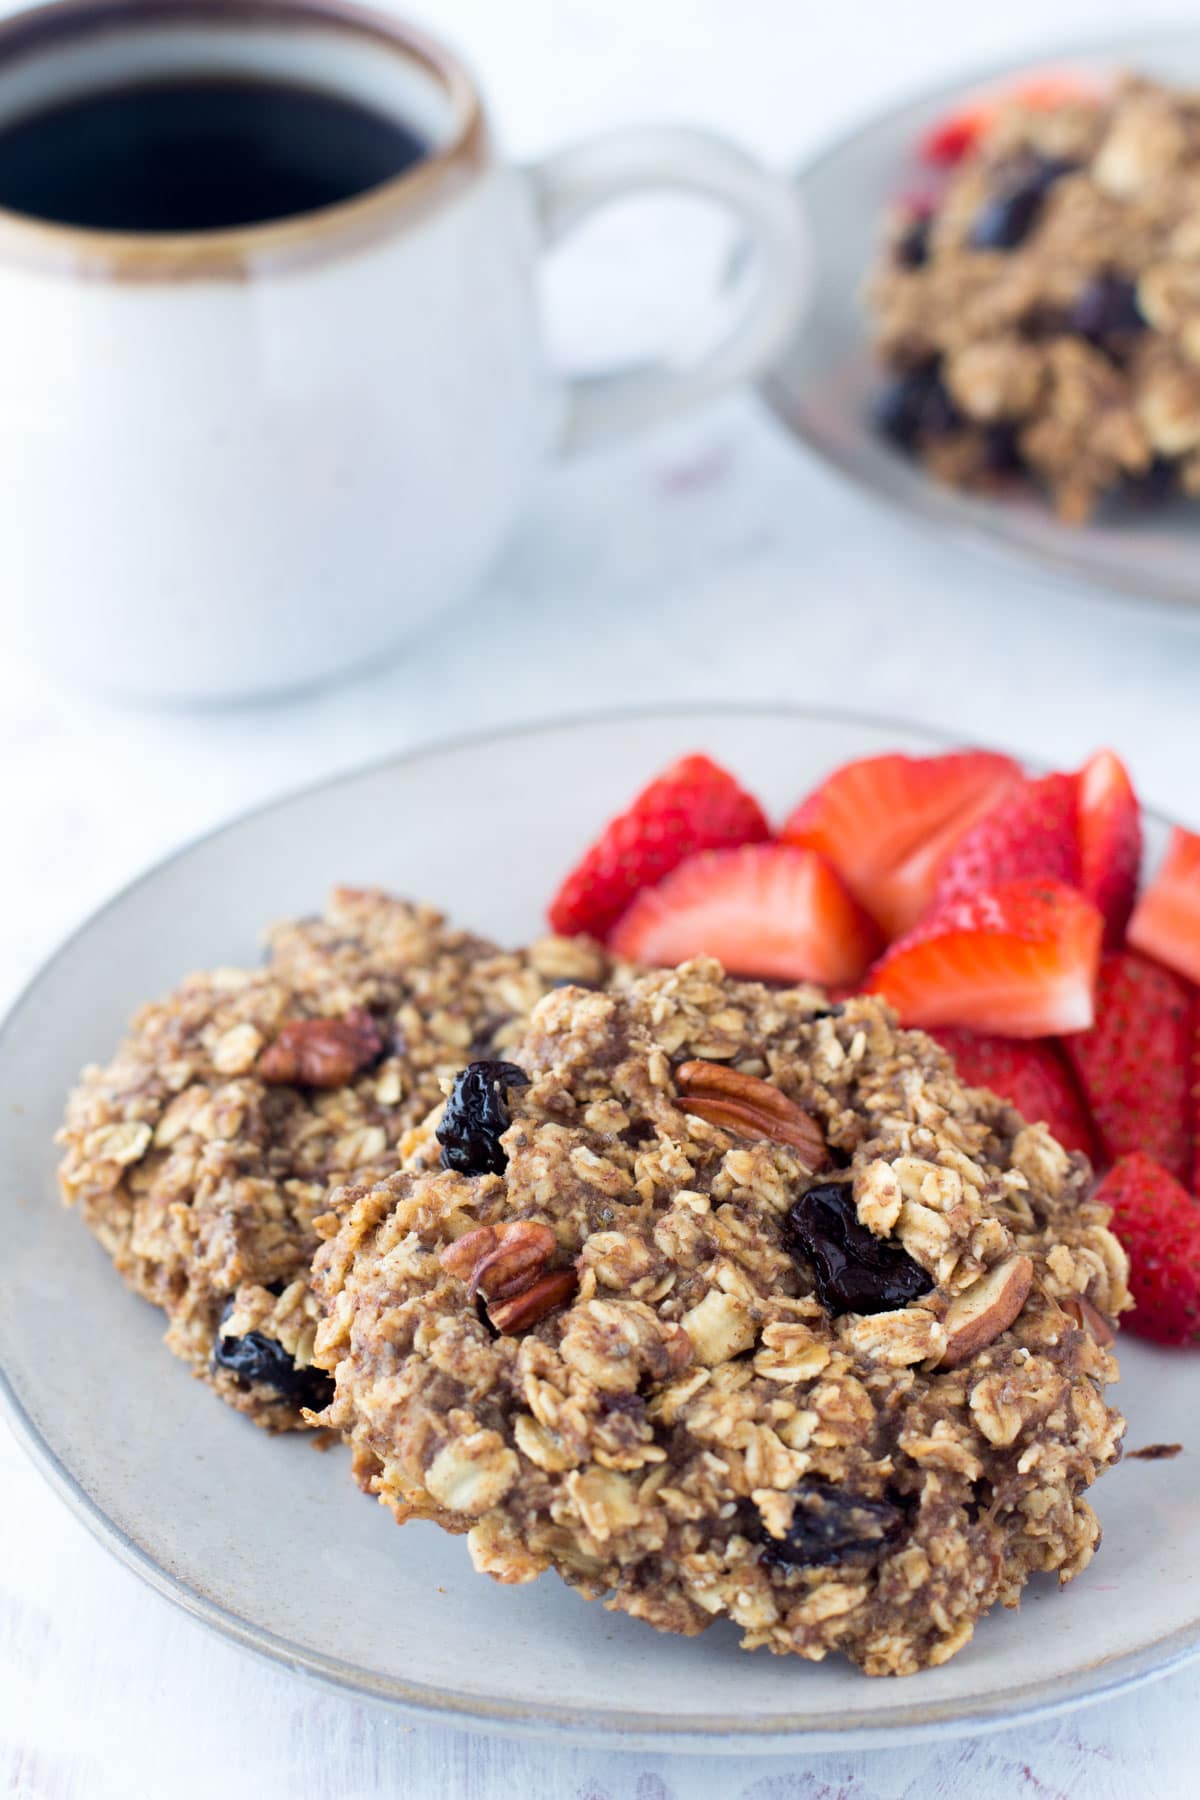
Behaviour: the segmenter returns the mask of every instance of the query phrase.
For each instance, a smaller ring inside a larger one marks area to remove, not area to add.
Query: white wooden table
[[[632,451],[551,476],[490,583],[369,679],[278,706],[204,713],[130,712],[67,695],[0,655],[0,796],[6,835],[0,921],[0,1000],[7,999],[67,928],[149,861],[234,812],[312,777],[449,733],[642,701],[724,698],[808,701],[911,717],[1068,764],[1105,741],[1128,754],[1146,798],[1200,826],[1196,696],[1200,688],[1200,627],[1001,572],[876,513],[789,444],[746,398]],[[408,1725],[249,1660],[154,1598],[94,1544],[0,1430],[0,1793],[28,1800],[366,1800],[396,1795],[535,1800],[899,1800],[899,1796],[1104,1800],[1191,1795],[1200,1668],[1039,1728],[871,1754],[729,1762],[568,1751]],[[426,0],[425,14],[465,48],[486,78],[503,134],[521,154],[600,126],[665,114],[707,120],[783,160],[888,97],[958,65],[1124,19],[1120,0],[1009,0],[994,12],[941,0],[847,0],[822,8],[780,0],[660,0],[634,8],[604,0]],[[634,315],[649,338],[672,317],[680,258],[713,259],[713,240],[684,207],[608,225],[553,283],[567,346],[591,355],[618,343],[612,318]],[[1186,0],[1158,12],[1187,17]]]

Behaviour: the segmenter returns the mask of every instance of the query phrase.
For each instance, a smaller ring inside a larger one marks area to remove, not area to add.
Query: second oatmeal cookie
[[[544,939],[527,951],[509,952],[449,924],[439,912],[370,890],[336,889],[323,917],[277,926],[258,970],[224,969],[192,976],[167,998],[142,1008],[113,1062],[86,1070],[66,1109],[60,1183],[130,1286],[168,1314],[167,1344],[231,1404],[271,1430],[301,1427],[303,1406],[322,1404],[329,1382],[310,1360],[316,1319],[308,1269],[318,1241],[312,1220],[327,1207],[330,1185],[381,1177],[399,1165],[403,1138],[441,1098],[441,1081],[470,1056],[499,1051],[522,1030],[529,1010],[556,980],[603,981],[608,965],[604,953],[585,940]]]

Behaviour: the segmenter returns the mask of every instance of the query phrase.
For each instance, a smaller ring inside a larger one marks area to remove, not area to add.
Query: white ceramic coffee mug
[[[265,77],[335,92],[416,127],[432,150],[409,170],[343,203],[264,225],[175,235],[89,231],[0,210],[0,532],[5,548],[4,635],[73,680],[133,695],[202,699],[245,696],[318,682],[383,654],[477,577],[499,546],[545,456],[618,439],[756,373],[780,345],[799,304],[802,250],[789,191],[734,148],[702,133],[669,128],[615,133],[520,170],[497,159],[475,86],[453,56],[408,25],[331,0],[65,0],[0,24],[0,125],[79,92],[187,74]],[[533,279],[541,250],[606,201],[655,187],[708,195],[735,214],[761,253],[764,277],[723,341],[697,364],[571,381],[548,368]]]

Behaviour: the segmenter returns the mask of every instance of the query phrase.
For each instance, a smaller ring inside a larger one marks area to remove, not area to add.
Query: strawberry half
[[[551,928],[564,935],[587,933],[603,939],[638,891],[654,885],[695,852],[761,841],[769,836],[769,825],[757,801],[729,773],[703,754],[684,756],[644,788],[626,810],[612,820],[561,885],[548,910]]]
[[[996,106],[994,102],[963,107],[937,121],[923,132],[918,142],[918,153],[923,161],[941,167],[950,167],[956,164],[975,148],[995,116]]]
[[[1098,906],[1106,920],[1105,944],[1109,948],[1121,947],[1134,902],[1142,851],[1141,811],[1129,774],[1121,760],[1110,750],[1101,750],[1090,758],[1077,777],[1080,884],[1083,892]]]
[[[1089,1103],[1106,1161],[1143,1150],[1182,1183],[1191,1178],[1191,1122],[1189,1118],[1195,1019],[1194,993],[1188,984],[1163,966],[1137,954],[1122,951],[1103,958],[1096,986],[1095,1026],[1068,1039],[1065,1047]]]
[[[1039,1037],[1087,1029],[1093,1023],[1093,995],[1104,923],[1096,907],[1073,889],[1052,881],[1018,880],[975,893],[940,910],[888,950],[873,971],[866,988],[890,1001],[905,1024],[921,1026],[959,1025],[1012,1037]]]
[[[1165,859],[1154,879],[1138,901],[1129,924],[1127,936],[1130,944],[1200,984],[1200,837],[1177,827],[1172,834]]]
[[[985,888],[1019,878],[1044,877],[1076,887],[1080,880],[1080,856],[1077,831],[1077,781],[1072,775],[1052,774],[1040,778],[1028,779],[1006,792],[997,804],[963,834],[946,857],[938,874],[934,903],[938,908]]]
[[[956,840],[1009,789],[1023,779],[1018,765],[1007,757],[979,750],[922,758],[891,754],[862,759],[839,768],[792,812],[781,831],[782,840],[820,852],[833,863],[859,902],[893,937],[911,928],[926,910],[933,894],[939,866]]]
[[[930,1033],[954,1059],[960,1079],[969,1086],[985,1088],[1009,1101],[1029,1123],[1044,1123],[1062,1146],[1094,1158],[1096,1146],[1093,1128],[1071,1072],[1060,1051],[1053,1044],[1027,1040],[1023,1041],[941,1026]]]
[[[1095,1198],[1113,1209],[1112,1227],[1131,1257],[1130,1285],[1136,1304],[1128,1329],[1138,1334],[1166,1344],[1200,1343],[1200,1207],[1180,1184],[1145,1153],[1138,1152],[1120,1159],[1096,1191]]]
[[[1037,110],[1057,108],[1065,103],[1097,95],[1100,89],[1076,76],[1053,73],[1031,78],[1005,93],[982,98],[947,115],[923,132],[917,150],[924,161],[940,166],[952,166],[974,150],[1005,104],[1015,103]]]
[[[639,963],[672,965],[697,955],[716,956],[730,974],[843,985],[856,982],[880,946],[879,933],[827,862],[814,852],[778,845],[754,845],[732,850],[704,852],[687,860],[656,887],[642,891],[611,934],[610,946],[617,955]]]

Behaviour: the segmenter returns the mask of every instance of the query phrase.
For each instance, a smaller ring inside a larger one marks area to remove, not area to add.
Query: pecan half
[[[438,1259],[442,1267],[457,1278],[464,1279],[471,1277],[478,1262],[494,1251],[499,1238],[499,1229],[491,1225],[483,1225],[465,1233],[447,1245],[440,1251]]]
[[[487,1309],[488,1319],[501,1335],[513,1335],[532,1327],[571,1299],[578,1285],[578,1276],[573,1268],[547,1272],[511,1298],[489,1302]]]
[[[948,1342],[938,1365],[945,1368],[955,1367],[992,1342],[1013,1323],[1023,1307],[1032,1283],[1033,1265],[1028,1255],[1014,1255],[989,1270],[951,1302],[943,1320]]]
[[[572,1296],[579,1282],[574,1269],[543,1272],[558,1243],[552,1229],[542,1222],[523,1220],[500,1226],[483,1225],[465,1234],[440,1251],[439,1260],[446,1270],[467,1283],[468,1295],[484,1294],[488,1319],[500,1334],[512,1335],[535,1324]]]
[[[330,1089],[345,1085],[379,1058],[385,1046],[379,1026],[364,1009],[354,1008],[342,1018],[317,1018],[294,1020],[284,1025],[272,1043],[260,1053],[255,1066],[255,1073],[265,1082]]]
[[[1083,1296],[1075,1296],[1061,1302],[1062,1310],[1100,1346],[1107,1347],[1116,1341],[1117,1327]]]
[[[467,1233],[441,1252],[440,1261],[448,1271],[467,1281],[469,1296],[481,1290],[488,1299],[503,1299],[519,1291],[541,1272],[556,1248],[554,1231],[546,1224],[530,1220],[523,1220],[500,1226],[483,1226]]]
[[[680,1065],[676,1072],[680,1109],[741,1137],[764,1138],[796,1148],[813,1171],[828,1163],[828,1152],[820,1125],[807,1113],[773,1084],[721,1064],[694,1059]]]

